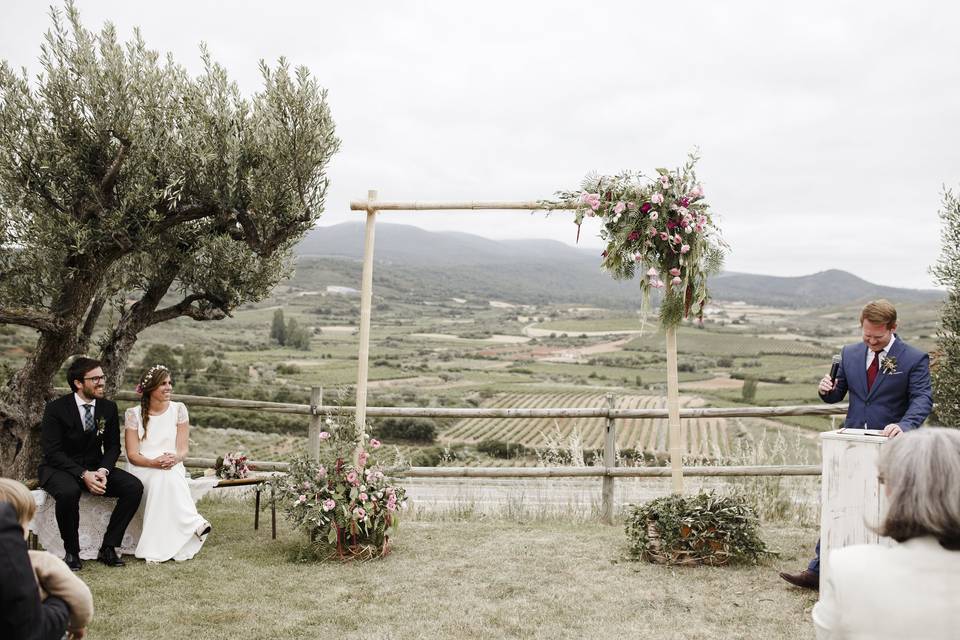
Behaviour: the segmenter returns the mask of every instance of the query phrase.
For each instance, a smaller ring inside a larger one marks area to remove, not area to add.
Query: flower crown
[[[138,383],[135,388],[135,393],[142,394],[144,390],[144,385],[153,378],[153,376],[160,372],[164,372],[169,373],[169,369],[165,365],[159,364],[155,364],[144,374]]]

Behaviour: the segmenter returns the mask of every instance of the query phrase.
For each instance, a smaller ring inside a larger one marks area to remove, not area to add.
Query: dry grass
[[[214,523],[214,532],[198,558],[183,564],[146,565],[136,560],[119,570],[88,563],[80,574],[94,591],[97,608],[90,638],[145,638],[232,637],[247,638],[609,638],[813,638],[809,612],[815,598],[786,586],[775,574],[781,568],[799,568],[812,550],[815,531],[793,527],[764,528],[764,537],[784,554],[768,566],[728,568],[671,568],[623,561],[625,540],[622,526],[609,527],[591,522],[559,520],[533,523],[491,519],[452,520],[427,514],[403,523],[390,557],[370,563],[295,563],[303,538],[281,524],[280,539],[271,542],[268,529],[253,532],[251,503],[222,499],[201,501],[200,509]]]

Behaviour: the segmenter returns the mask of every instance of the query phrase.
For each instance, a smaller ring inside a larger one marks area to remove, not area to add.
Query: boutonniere
[[[893,374],[897,373],[897,361],[895,357],[891,356],[886,356],[883,360],[881,364],[881,370],[886,374]]]
[[[102,436],[105,430],[105,421],[103,417],[98,417],[95,422],[95,428],[96,436]]]

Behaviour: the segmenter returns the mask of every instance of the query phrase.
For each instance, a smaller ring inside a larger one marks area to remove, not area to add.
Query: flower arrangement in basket
[[[631,506],[626,526],[629,547],[628,552],[631,559],[671,565],[725,565],[732,562],[755,563],[770,552],[759,535],[759,521],[753,509],[742,496],[734,495],[723,496],[710,492],[702,492],[694,496],[672,495],[656,499],[639,506]]]
[[[575,221],[579,228],[584,217],[596,217],[602,219],[601,237],[608,244],[602,254],[602,267],[618,279],[630,279],[639,273],[642,296],[642,316],[649,310],[651,293],[655,290],[664,290],[660,308],[661,326],[676,326],[692,312],[700,318],[708,298],[707,275],[720,270],[726,248],[704,196],[704,190],[694,174],[698,156],[691,153],[683,167],[673,170],[658,168],[656,177],[650,178],[638,172],[625,171],[613,176],[588,175],[577,191],[557,191],[556,199],[541,202],[551,208],[575,207]]]
[[[250,470],[247,456],[239,452],[229,452],[217,458],[215,465],[216,476],[223,479],[242,479],[248,477]]]
[[[290,464],[288,474],[271,479],[277,500],[288,520],[308,534],[318,556],[323,558],[370,559],[386,556],[389,551],[389,540],[399,525],[399,514],[406,501],[405,490],[390,483],[372,452],[380,448],[380,441],[364,436],[364,445],[357,449],[353,424],[338,423],[329,417],[327,421],[330,431],[320,432],[321,454],[319,462],[304,458],[294,459]]]

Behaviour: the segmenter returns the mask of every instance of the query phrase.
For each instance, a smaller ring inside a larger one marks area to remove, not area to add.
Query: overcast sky
[[[199,43],[204,41],[248,96],[260,88],[258,60],[273,62],[281,55],[308,67],[326,89],[343,147],[328,169],[332,184],[322,225],[363,218],[347,206],[373,188],[389,200],[527,200],[548,197],[556,190],[577,187],[585,173],[677,166],[694,146],[703,154],[698,173],[730,249],[728,270],[790,276],[839,267],[878,284],[924,288],[935,286],[927,270],[940,253],[939,203],[942,186],[960,187],[960,3],[894,2],[775,2],[432,2],[205,1],[123,2],[80,0],[77,5],[88,28],[112,21],[126,40],[138,24],[149,45],[199,72]],[[459,230],[495,238],[550,238],[573,244],[576,233],[571,214],[383,212],[377,219],[439,230]],[[41,37],[49,25],[47,2],[4,0],[0,34],[0,58],[35,71]],[[580,246],[600,247],[595,227],[584,228]]]

